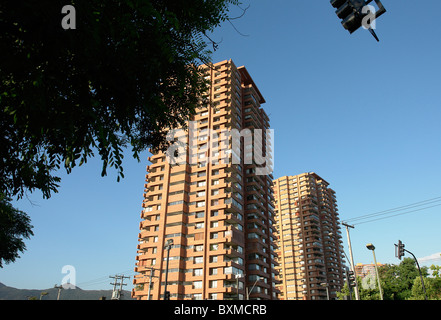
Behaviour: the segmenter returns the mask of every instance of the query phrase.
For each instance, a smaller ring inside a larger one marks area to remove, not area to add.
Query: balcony
[[[243,222],[243,216],[240,214],[236,212],[227,212],[224,214],[225,220],[225,221],[231,224],[235,224],[238,223]]]
[[[238,257],[242,258],[244,257],[244,253],[242,252],[236,251],[238,250],[232,247],[230,247],[225,249],[225,256],[231,259],[232,258],[234,258]]]
[[[225,199],[224,204],[227,205],[225,209],[226,211],[227,212],[232,213],[236,213],[237,211],[241,211],[243,210],[243,206],[238,201],[231,197],[227,199]]]
[[[243,245],[244,241],[244,237],[243,232],[231,227],[228,227],[226,231],[224,231],[222,237],[218,238],[220,243],[224,243],[228,245],[237,245],[235,244]]]

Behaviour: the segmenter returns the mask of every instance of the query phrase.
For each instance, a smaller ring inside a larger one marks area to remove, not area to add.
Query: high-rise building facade
[[[343,266],[344,260],[337,204],[334,190],[329,187],[329,183],[314,173],[304,173],[299,175],[282,177],[274,181],[274,190],[276,213],[278,267],[280,284],[276,287],[280,288],[280,300],[326,300],[327,298],[334,299],[343,286]]]
[[[375,264],[365,264],[359,263],[355,265],[355,273],[356,277],[360,277],[362,280],[368,276],[373,275],[375,278],[376,273],[375,266]],[[384,264],[378,263],[377,262],[377,266],[378,268],[384,266]]]
[[[162,300],[166,289],[170,294],[170,299],[214,300],[239,299],[277,299],[276,285],[275,226],[272,185],[272,174],[258,174],[263,165],[261,161],[244,161],[259,153],[266,161],[265,166],[271,163],[271,143],[264,133],[260,142],[254,132],[269,129],[269,120],[261,105],[266,102],[245,67],[238,67],[230,60],[217,63],[210,67],[204,66],[205,77],[211,82],[210,90],[202,101],[186,131],[180,130],[175,133],[174,140],[186,146],[169,153],[158,153],[149,158],[150,164],[147,170],[135,271],[134,288],[131,295],[138,299]],[[237,139],[246,140],[251,143],[237,143]],[[229,135],[233,130],[240,135]],[[248,140],[250,132],[254,139]]]

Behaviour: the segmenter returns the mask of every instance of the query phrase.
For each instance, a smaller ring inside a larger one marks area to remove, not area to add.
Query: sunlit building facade
[[[148,160],[152,163],[147,166],[147,171],[137,250],[134,284],[132,297],[139,299],[164,299],[167,273],[167,290],[171,300],[277,299],[278,293],[276,288],[277,264],[275,253],[276,247],[272,181],[272,174],[259,174],[259,168],[272,164],[271,141],[263,134],[262,143],[242,143],[235,147],[235,136],[223,135],[233,129],[241,133],[246,129],[253,134],[256,128],[264,131],[269,128],[269,118],[261,107],[265,100],[245,67],[236,67],[232,60],[217,63],[210,67],[204,66],[205,75],[211,85],[188,129],[176,132],[175,140],[187,145],[185,149],[178,149],[172,154],[180,160],[175,164],[169,153],[153,154]],[[267,162],[263,164],[244,160],[258,152]],[[239,139],[246,140],[244,133]],[[168,240],[173,243],[167,247]]]
[[[341,234],[339,223],[339,218],[335,192],[329,187],[329,183],[315,173],[311,172],[292,176],[285,176],[274,180],[274,188],[277,237],[278,275],[280,295],[280,300],[323,300],[336,298],[336,292],[340,291],[343,285],[343,257]]]

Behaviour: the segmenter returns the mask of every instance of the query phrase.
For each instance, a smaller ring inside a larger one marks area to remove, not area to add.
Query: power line
[[[355,223],[354,225],[358,225],[372,222],[389,218],[406,214],[410,213],[424,210],[435,207],[441,206],[441,204],[436,204],[438,205],[435,205],[423,208],[413,210],[397,214],[391,215],[386,217],[378,218],[362,222]]]
[[[347,222],[366,219],[377,216],[385,215],[391,213],[408,209],[425,205],[433,203],[440,202],[441,201],[441,197],[437,197],[437,198],[430,199],[410,204],[386,210],[373,213],[364,215],[358,217],[352,218],[345,220],[345,222]]]
[[[109,276],[107,275],[102,277],[90,280],[83,282],[77,284],[78,287],[85,287],[92,286],[108,282]],[[130,269],[122,272],[117,273],[120,274],[128,274],[129,276],[133,276],[138,273],[132,270],[134,269]]]
[[[344,220],[344,222],[364,220],[372,218],[387,215],[389,216],[368,220],[369,221],[358,222],[352,223],[355,225],[362,224],[375,221],[406,214],[431,208],[438,206],[441,206],[441,197],[438,197],[430,199],[394,208],[373,213],[364,215],[357,217]],[[417,209],[390,215],[391,213],[398,212],[414,208],[419,208]],[[435,204],[435,205],[422,208],[418,207],[430,205],[428,204]]]

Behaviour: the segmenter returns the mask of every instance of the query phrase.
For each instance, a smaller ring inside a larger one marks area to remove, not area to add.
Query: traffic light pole
[[[349,268],[346,267],[345,269],[346,277],[346,282],[348,287],[349,293],[349,294],[350,295],[346,296],[346,300],[352,300],[352,287],[350,283],[349,276]]]
[[[420,267],[417,259],[413,253],[405,249],[404,250],[405,246],[401,241],[402,240],[398,240],[398,244],[395,244],[396,252],[396,257],[401,260],[401,259],[404,255],[404,252],[409,252],[407,253],[411,254],[415,261],[418,268],[419,273],[425,297],[425,300],[428,300],[425,286]]]
[[[428,300],[425,286],[423,279],[421,270],[418,262],[417,259],[413,253],[405,249],[403,250],[407,252],[410,254],[411,254],[414,259],[416,263],[418,268],[421,281],[423,290],[424,291],[425,299],[426,300]]]
[[[351,268],[354,274],[355,278],[355,294],[356,300],[360,300],[359,294],[358,285],[356,277],[355,268],[354,263],[352,250],[349,232],[349,228],[353,228],[355,227],[344,223],[341,224],[346,227],[347,236],[348,240],[348,247],[350,255],[350,260]]]

